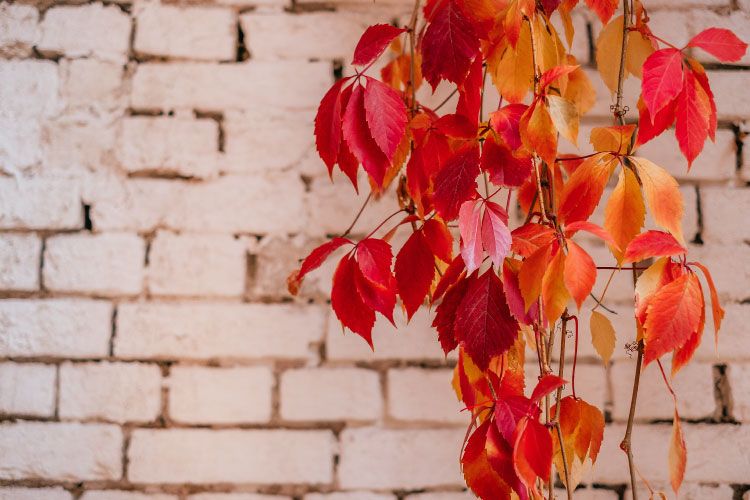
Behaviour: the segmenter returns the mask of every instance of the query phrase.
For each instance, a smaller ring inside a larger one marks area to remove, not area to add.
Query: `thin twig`
[[[370,201],[372,197],[372,190],[368,195],[361,207],[357,213],[354,219],[350,225],[341,236],[342,238],[348,236],[351,232]]]

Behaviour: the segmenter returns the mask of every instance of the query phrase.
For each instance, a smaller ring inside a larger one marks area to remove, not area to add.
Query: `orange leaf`
[[[638,234],[644,223],[645,213],[645,207],[640,187],[634,173],[629,168],[623,168],[619,175],[619,180],[609,199],[605,208],[605,214],[604,227],[609,233],[617,244],[619,250],[610,245],[610,249],[618,262],[622,261],[624,251],[632,239]]]
[[[549,430],[537,421],[525,415],[518,424],[513,452],[513,461],[516,472],[525,485],[532,489],[536,489],[535,482],[537,477],[549,479],[552,457],[552,439]]]
[[[558,248],[556,253],[552,258],[543,277],[542,284],[542,294],[545,314],[550,324],[554,323],[562,313],[565,308],[570,297],[568,290],[565,285],[565,275],[566,257],[561,248]]]
[[[718,334],[725,312],[721,306],[713,279],[707,267],[697,262],[690,263],[699,268],[703,273],[709,286],[710,297],[712,308],[712,314],[716,339],[718,343]]]
[[[608,364],[614,351],[616,340],[616,333],[609,319],[603,314],[596,311],[592,311],[590,319],[590,330],[592,338],[592,344],[604,363]]]
[[[677,493],[683,480],[686,467],[687,456],[687,452],[678,413],[675,408],[672,432],[670,442],[668,459],[669,463],[670,481],[674,492]]]
[[[680,243],[684,242],[681,223],[684,210],[684,205],[677,181],[665,170],[649,160],[639,157],[630,157],[637,167],[638,173],[643,185],[643,191],[652,216],[655,222],[672,233]]]
[[[542,290],[542,280],[550,258],[551,249],[551,245],[546,245],[536,250],[534,253],[524,260],[518,274],[519,286],[524,300],[526,312],[530,307],[538,298]]]
[[[624,258],[624,262],[635,262],[655,257],[666,257],[676,255],[685,254],[686,250],[671,234],[661,231],[649,230],[637,236],[631,241],[626,250]]]
[[[564,275],[564,282],[567,289],[575,301],[578,308],[580,309],[583,302],[588,296],[592,289],[596,280],[596,266],[590,255],[572,240],[567,240],[568,250],[568,254],[565,262]]]
[[[536,152],[542,160],[549,164],[554,164],[557,151],[557,133],[552,118],[546,105],[540,100],[536,100],[524,113],[520,122],[522,140],[524,145],[528,150]]]
[[[644,361],[648,363],[682,346],[699,327],[703,301],[699,281],[693,273],[686,273],[665,286],[657,290],[649,304],[644,329],[645,350]]]
[[[578,167],[565,184],[561,197],[560,206],[558,213],[560,220],[567,223],[588,219],[594,211],[600,200],[607,182],[617,163],[617,159],[611,155],[602,152],[587,159]]]
[[[590,134],[590,142],[596,151],[606,151],[617,152],[621,154],[626,154],[631,141],[632,135],[635,130],[635,125],[631,125],[602,127],[597,127],[593,128]]]

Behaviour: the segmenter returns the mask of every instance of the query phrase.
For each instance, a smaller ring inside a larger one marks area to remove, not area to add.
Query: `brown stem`
[[[364,211],[364,210],[370,201],[372,197],[372,190],[368,195],[349,227],[342,233],[341,237],[345,237],[349,235]]]
[[[421,0],[415,0],[414,6],[408,27],[410,54],[410,75],[411,97],[410,115],[413,118],[416,113],[417,106],[416,95],[415,74],[416,76],[415,61],[415,56],[416,36],[415,31],[418,18],[420,3]]]
[[[614,107],[614,111],[615,119],[620,125],[624,125],[625,121],[624,117],[626,112],[622,105],[623,97],[623,85],[625,74],[625,63],[627,48],[627,41],[630,17],[629,6],[629,0],[623,0],[623,25],[621,51],[618,79],[618,84],[616,98],[616,103]]]

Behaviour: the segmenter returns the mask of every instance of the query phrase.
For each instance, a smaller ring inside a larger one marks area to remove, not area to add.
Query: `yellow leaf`
[[[602,79],[613,95],[616,92],[617,88],[622,47],[623,27],[623,17],[620,16],[613,19],[603,28],[598,37],[596,43],[596,60],[598,69]]]
[[[631,140],[633,134],[635,130],[635,125],[631,125],[603,127],[596,127],[592,129],[590,136],[590,142],[596,151],[606,151],[619,152],[621,155],[627,153]]]
[[[565,53],[565,49],[554,28],[551,23],[548,23],[545,17],[539,13],[532,18],[532,28],[533,46],[535,53],[536,63],[542,73],[552,68],[561,64],[564,59]],[[561,80],[567,80],[564,76]],[[564,83],[560,85],[564,86]]]
[[[522,101],[532,86],[533,82],[533,69],[531,51],[531,37],[528,23],[522,23],[519,38],[515,48],[507,44],[499,49],[489,60],[488,64],[493,82],[504,99],[512,103],[517,103]]]
[[[684,203],[677,181],[665,170],[649,160],[639,157],[630,157],[637,167],[639,177],[642,183],[644,194],[652,217],[657,224],[672,233],[680,243],[684,244],[681,222],[684,210]]]
[[[670,478],[670,482],[674,492],[677,493],[683,480],[686,467],[687,453],[678,413],[675,407],[673,424],[673,428],[670,441],[669,453],[668,457]]]
[[[531,151],[536,151],[540,158],[549,165],[554,164],[557,152],[557,135],[554,124],[547,107],[542,101],[536,101],[535,104],[528,108],[521,117],[520,126],[522,142],[527,149]]]
[[[616,333],[609,319],[604,315],[596,311],[592,311],[590,319],[590,329],[592,337],[592,343],[595,349],[606,365],[608,364],[614,351],[616,340]]]
[[[566,306],[570,297],[569,293],[564,282],[565,253],[559,248],[557,252],[550,262],[542,281],[542,294],[544,305],[545,314],[549,323],[552,324],[559,318]]]
[[[628,72],[642,79],[642,66],[646,59],[655,51],[653,43],[650,39],[646,38],[638,31],[628,33],[626,60],[626,68]]]
[[[582,116],[592,108],[596,102],[596,92],[588,77],[580,67],[567,75],[568,82],[562,95],[564,98],[570,101],[576,106],[579,116]],[[569,54],[566,58],[566,64],[571,65],[578,65],[577,60]]]
[[[644,223],[645,215],[645,207],[640,187],[634,173],[629,168],[623,168],[620,173],[618,182],[609,199],[605,208],[604,228],[613,238],[619,248],[615,248],[610,244],[610,250],[620,264],[624,256],[624,252],[631,240],[638,235]]]
[[[577,146],[577,138],[579,126],[579,116],[575,105],[569,101],[561,97],[554,95],[547,95],[547,101],[549,108],[549,114],[555,126],[559,133],[573,144]]]

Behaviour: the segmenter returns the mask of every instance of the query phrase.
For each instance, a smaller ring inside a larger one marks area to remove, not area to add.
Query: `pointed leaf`
[[[686,469],[687,453],[679,417],[675,408],[672,431],[671,435],[668,458],[669,464],[670,483],[674,492],[677,493],[682,483]]]
[[[362,66],[369,64],[379,57],[393,40],[395,38],[407,30],[386,24],[377,24],[367,28],[361,37],[355,49],[352,64]]]
[[[748,46],[746,43],[741,40],[730,30],[721,28],[710,28],[703,31],[691,39],[687,46],[690,47],[699,47],[723,62],[735,62],[740,60],[744,55]]]
[[[373,345],[371,333],[375,320],[375,314],[373,310],[366,306],[359,294],[356,283],[359,270],[355,261],[351,256],[346,255],[340,261],[334,274],[331,295],[331,305],[337,317],[343,326],[365,339],[372,349]]]
[[[511,244],[511,233],[507,226],[508,220],[508,215],[502,207],[495,203],[489,201],[485,203],[485,209],[482,221],[482,227],[481,231],[482,239],[482,245],[487,252],[493,264],[498,268],[502,266],[503,261],[510,250]]]
[[[405,104],[396,91],[391,87],[377,80],[367,77],[367,84],[365,88],[364,101],[367,122],[372,136],[374,140],[389,161],[393,160],[394,154],[404,135],[407,119]]]
[[[319,106],[315,119],[315,124],[314,131],[316,139],[316,145],[319,155],[328,168],[330,174],[334,165],[336,164],[341,142],[342,113],[341,92],[343,86],[350,78],[344,78],[336,82],[324,96]]]
[[[676,49],[669,48],[656,51],[645,61],[643,68],[642,95],[649,112],[652,117],[677,97],[682,90],[684,81],[682,62],[682,53]]]
[[[472,61],[479,51],[479,40],[468,20],[461,11],[459,4],[454,0],[443,0],[435,12],[422,40],[422,72],[426,80],[435,88],[442,78],[457,84],[462,83],[470,68]]]
[[[548,374],[540,379],[533,391],[530,399],[534,404],[538,403],[547,395],[566,384],[567,382],[559,376],[552,374]]]
[[[565,260],[564,275],[564,280],[565,286],[575,301],[578,308],[580,309],[583,302],[589,295],[596,281],[596,266],[590,255],[572,240],[567,240],[568,250],[568,254]]]
[[[637,236],[631,241],[626,250],[624,257],[624,262],[638,262],[649,258],[679,255],[685,254],[687,251],[671,234],[665,232],[653,230],[649,230]]]
[[[459,211],[459,228],[461,236],[461,255],[466,265],[467,274],[470,274],[480,267],[483,255],[482,238],[481,230],[482,200],[471,200],[463,203]]]
[[[586,0],[586,3],[592,11],[594,11],[599,17],[603,24],[607,24],[617,8],[618,4],[618,0]]]
[[[604,228],[612,237],[616,245],[610,245],[611,250],[618,261],[621,262],[624,255],[624,251],[635,236],[639,234],[645,219],[645,207],[640,187],[634,173],[629,168],[623,168],[620,172],[618,182],[611,195],[605,208]]]
[[[444,222],[434,218],[426,221],[422,229],[432,252],[435,256],[444,262],[449,263],[452,261],[453,249],[453,238]]]
[[[566,255],[560,247],[553,256],[545,272],[542,282],[542,293],[544,309],[545,314],[549,323],[552,324],[560,317],[568,302],[570,295],[565,285],[565,277]]]
[[[366,117],[364,90],[362,86],[356,86],[353,91],[343,117],[343,135],[351,151],[376,184],[381,186],[390,165],[389,160],[372,137],[369,128]]]
[[[398,286],[399,293],[407,313],[407,318],[410,319],[423,303],[425,298],[428,294],[435,275],[435,264],[434,257],[426,238],[422,231],[416,231],[411,235],[397,255],[394,268],[396,281]]]
[[[514,446],[513,460],[516,472],[525,485],[532,489],[536,489],[536,477],[549,478],[552,459],[552,439],[549,430],[537,421],[525,416],[519,423]]]
[[[684,242],[681,222],[684,210],[684,205],[677,181],[665,170],[647,159],[633,156],[632,161],[636,164],[639,176],[642,182],[644,195],[654,221],[660,226],[672,233],[679,242]]]
[[[604,363],[608,365],[614,351],[616,340],[616,333],[609,319],[603,314],[596,311],[592,311],[590,319],[590,329],[592,337],[592,344]]]
[[[681,150],[688,162],[688,170],[694,160],[700,153],[709,134],[709,120],[711,109],[706,93],[698,83],[692,71],[686,71],[683,89],[677,99],[675,111],[676,115],[675,135],[678,141]]]
[[[433,201],[437,212],[446,221],[456,219],[461,204],[473,197],[477,189],[476,179],[479,174],[479,148],[475,145],[469,145],[458,151],[445,164],[435,178],[434,197]]]
[[[600,200],[605,187],[617,162],[616,158],[606,154],[598,154],[585,160],[575,171],[566,183],[560,198],[560,206],[558,213],[559,219],[568,224],[577,221],[587,220],[594,211]]]
[[[344,238],[337,237],[313,249],[304,260],[299,270],[291,274],[288,280],[288,287],[291,294],[296,295],[304,277],[310,272],[320,267],[333,252],[345,244],[352,244],[351,240]]]

